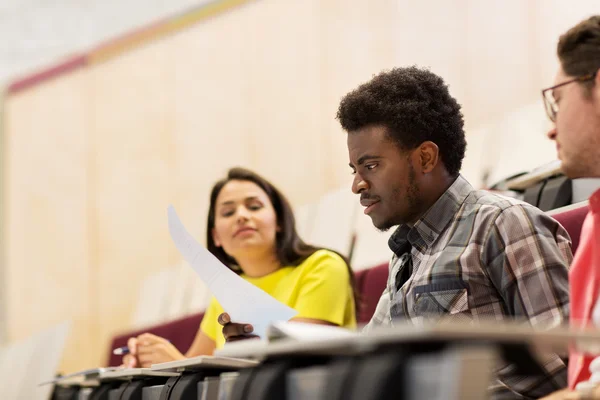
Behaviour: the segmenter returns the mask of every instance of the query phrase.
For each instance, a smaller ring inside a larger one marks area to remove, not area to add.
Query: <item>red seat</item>
[[[388,264],[387,263],[368,269],[356,272],[357,288],[360,294],[361,302],[360,309],[358,315],[358,323],[363,324],[368,323],[373,315],[379,299],[385,288],[388,276]]]
[[[113,355],[112,350],[119,347],[126,346],[129,338],[148,332],[156,335],[162,337],[169,339],[174,346],[184,354],[191,345],[199,328],[200,323],[205,313],[199,313],[181,318],[143,329],[134,331],[126,332],[112,338],[108,363],[109,366],[117,366],[121,364],[122,356]]]
[[[578,207],[568,209],[564,211],[560,211],[549,214],[560,223],[567,231],[571,237],[573,254],[575,254],[579,244],[581,229],[589,208],[587,203]]]

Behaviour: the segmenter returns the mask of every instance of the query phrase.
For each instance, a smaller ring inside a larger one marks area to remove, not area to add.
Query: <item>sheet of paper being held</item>
[[[246,281],[219,261],[216,257],[194,239],[185,228],[171,204],[168,209],[168,224],[171,237],[175,245],[183,257],[190,265],[204,282],[223,308],[230,316],[232,321],[252,324],[254,328],[254,333],[262,338],[266,338],[265,334],[268,326],[275,321],[287,321],[296,315],[297,311],[275,299],[261,289]]]

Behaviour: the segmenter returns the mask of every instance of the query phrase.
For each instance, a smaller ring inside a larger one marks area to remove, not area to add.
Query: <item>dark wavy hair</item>
[[[564,72],[568,75],[575,77],[581,77],[594,74],[600,69],[600,15],[596,15],[582,21],[570,29],[560,37],[557,47],[557,54]],[[594,85],[594,80],[588,80],[580,83],[589,89]]]
[[[396,68],[379,74],[349,93],[342,99],[337,112],[337,118],[345,131],[350,133],[371,125],[384,125],[388,130],[388,135],[403,150],[412,150],[425,141],[431,141],[438,145],[442,162],[450,175],[457,176],[460,171],[466,148],[465,134],[463,129],[464,123],[461,107],[451,95],[443,79],[429,71],[412,66],[404,68]]]
[[[245,168],[236,167],[229,170],[226,177],[216,182],[211,191],[206,234],[207,249],[222,262],[239,275],[241,271],[235,259],[226,253],[222,247],[216,246],[213,238],[212,231],[215,226],[216,200],[223,187],[232,180],[252,182],[261,188],[267,195],[275,211],[278,225],[281,229],[276,234],[276,254],[281,266],[297,266],[321,248],[306,243],[297,232],[295,218],[290,203],[282,193],[271,183],[259,175]],[[350,278],[350,282],[354,295],[356,313],[358,314],[360,304],[354,275],[348,259],[337,252],[327,249],[339,255],[345,262],[348,268]]]

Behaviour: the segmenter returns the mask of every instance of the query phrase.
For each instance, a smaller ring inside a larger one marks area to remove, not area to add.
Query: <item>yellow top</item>
[[[244,279],[260,288],[281,302],[295,309],[299,313],[294,318],[306,318],[322,320],[341,326],[349,328],[356,328],[355,307],[353,293],[350,283],[348,267],[342,258],[336,253],[322,249],[317,251],[296,267],[290,266],[283,267],[265,276],[258,278],[253,278],[241,275]],[[224,310],[213,296],[201,323],[200,330],[216,342],[216,348],[222,348],[225,343],[225,339],[222,333],[222,326],[218,324],[217,319]],[[243,323],[247,321],[233,321]]]

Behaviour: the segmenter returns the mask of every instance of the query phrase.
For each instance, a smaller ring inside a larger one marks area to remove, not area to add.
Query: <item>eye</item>
[[[250,204],[249,203],[248,209],[254,211],[255,211],[259,210],[263,208],[263,204],[259,202],[254,202]]]
[[[233,215],[234,214],[234,210],[231,209],[221,210],[221,216],[224,217],[228,217]]]
[[[377,163],[370,163],[365,166],[367,170],[371,170],[375,169],[375,168],[377,165]]]

